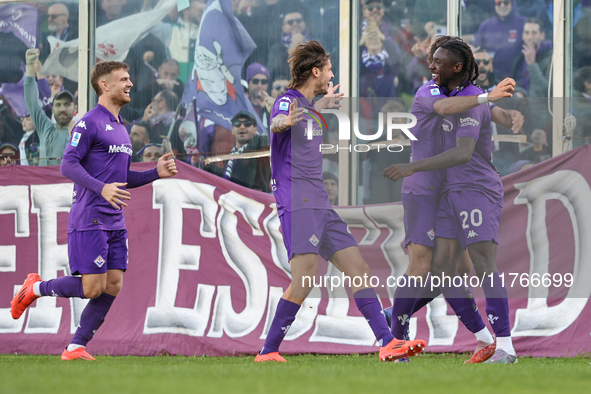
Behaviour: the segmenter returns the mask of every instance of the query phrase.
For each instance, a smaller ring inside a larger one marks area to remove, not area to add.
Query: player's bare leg
[[[486,310],[487,316],[496,335],[497,344],[494,354],[486,363],[500,363],[505,364],[517,362],[517,356],[512,344],[509,315],[508,294],[499,275],[495,260],[496,259],[497,245],[494,241],[484,241],[468,245],[468,250],[477,274],[479,278],[485,277],[482,285],[486,298],[487,305]]]
[[[292,273],[292,280],[289,286],[278,303],[274,318],[266,338],[263,348],[255,358],[255,362],[275,361],[280,362],[286,361],[283,357],[279,355],[279,347],[292,324],[301,305],[312,289],[312,281],[304,280],[304,278],[315,278],[318,272],[318,255],[311,253],[294,255],[290,261]]]
[[[426,342],[422,340],[408,341],[399,340],[394,338],[389,329],[382,311],[381,305],[374,290],[369,284],[370,270],[360,253],[357,246],[346,248],[335,252],[329,259],[332,264],[346,275],[351,278],[351,285],[354,298],[358,308],[365,318],[373,331],[380,346],[380,352],[379,356],[381,361],[393,361],[405,357],[414,355],[422,351],[426,346]],[[352,278],[367,278],[366,280],[356,281]]]

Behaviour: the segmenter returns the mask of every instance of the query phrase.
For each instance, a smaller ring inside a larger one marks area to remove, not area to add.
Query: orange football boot
[[[482,363],[490,358],[494,355],[496,348],[496,341],[491,344],[487,344],[479,340],[477,347],[470,359],[464,362],[466,364],[478,363]]]
[[[66,361],[79,359],[82,360],[92,361],[96,361],[96,359],[92,357],[89,353],[87,353],[84,347],[81,347],[76,349],[72,351],[68,351],[67,346],[61,356],[61,360],[66,360]]]
[[[259,354],[255,357],[255,362],[287,362],[287,360],[280,355],[279,356],[279,352],[271,352],[263,355]]]
[[[27,277],[18,293],[16,294],[11,302],[11,314],[14,320],[19,319],[27,307],[31,305],[39,296],[35,295],[33,291],[33,287],[34,283],[41,281],[40,276],[36,273],[29,273]]]
[[[381,361],[393,361],[402,358],[415,355],[419,353],[424,350],[426,346],[426,342],[422,340],[405,341],[403,340],[393,339],[389,344],[380,348],[379,357]]]

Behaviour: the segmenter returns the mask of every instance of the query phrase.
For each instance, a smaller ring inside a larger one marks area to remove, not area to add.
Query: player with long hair
[[[312,289],[312,284],[303,278],[314,278],[318,272],[318,255],[328,260],[350,278],[369,276],[370,271],[345,223],[331,207],[323,182],[322,171],[322,155],[319,148],[322,143],[322,129],[316,126],[310,134],[305,130],[309,112],[318,110],[343,96],[335,93],[339,85],[334,86],[330,81],[334,77],[330,57],[319,42],[313,40],[297,46],[290,55],[289,60],[292,78],[285,93],[277,98],[271,112],[271,148],[272,188],[276,201],[284,240],[291,266],[292,281],[280,300],[263,348],[254,361],[286,361],[278,352],[281,343],[292,323],[301,305]],[[390,361],[413,355],[423,350],[426,344],[423,340],[406,341],[394,339],[389,329],[374,289],[366,283],[359,284],[352,280],[352,291],[357,307],[368,322],[380,346],[379,358],[383,361]],[[316,104],[313,98],[319,95],[326,96]]]

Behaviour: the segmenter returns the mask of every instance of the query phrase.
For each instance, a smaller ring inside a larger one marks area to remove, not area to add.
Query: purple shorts
[[[68,252],[71,274],[101,274],[114,269],[126,270],[128,261],[127,234],[126,230],[105,231],[101,230],[91,230],[89,231],[73,231],[68,234]]]
[[[447,193],[441,196],[438,210],[436,218],[435,228],[436,236],[446,238],[455,239],[459,240],[463,249],[471,244],[484,241],[492,241],[498,244],[499,237],[498,232],[502,208],[501,203],[493,202],[485,195],[476,191],[464,191],[460,192],[453,192]]]
[[[402,194],[402,200],[404,211],[405,239],[405,247],[410,243],[424,245],[433,248],[435,245],[434,241],[435,239],[435,220],[438,204],[438,196],[406,194]]]
[[[286,211],[279,217],[283,234],[283,239],[290,259],[297,254],[313,253],[318,254],[327,261],[335,252],[353,246],[358,246],[345,221],[332,209],[303,209],[292,212]]]

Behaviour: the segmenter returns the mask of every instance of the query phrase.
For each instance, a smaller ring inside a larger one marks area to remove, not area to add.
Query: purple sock
[[[385,317],[382,312],[382,307],[373,288],[365,288],[367,289],[362,289],[354,293],[355,302],[359,310],[368,322],[380,346],[383,346],[391,342],[394,338],[387,324]]]
[[[44,296],[54,296],[68,298],[76,297],[79,298],[85,298],[83,288],[81,277],[67,276],[57,278],[41,282],[39,287],[40,293]]]
[[[263,349],[260,352],[261,355],[273,352],[277,352],[281,343],[295,319],[295,316],[300,309],[300,305],[290,301],[281,298],[278,303],[274,318],[266,338]]]
[[[409,280],[409,277],[405,274],[404,286],[398,286],[394,295],[394,301],[392,311],[391,332],[394,337],[401,340],[405,339],[405,334],[408,330],[409,321],[412,316],[417,297],[422,287],[420,282],[417,283],[413,280]]]
[[[450,286],[446,285],[440,287],[447,301],[467,329],[473,333],[475,333],[486,327],[486,326],[479,312],[472,293],[462,280],[460,288],[453,285]],[[461,278],[457,273],[455,276]]]
[[[414,307],[413,311],[413,315],[418,311],[424,307],[430,302],[441,294],[441,290],[439,287],[435,287],[431,290],[430,282],[431,284],[431,277],[429,273],[423,287],[419,292]]]
[[[486,311],[488,319],[497,337],[507,337],[511,335],[508,300],[508,293],[506,289],[503,285],[502,281],[497,270],[493,275],[492,282],[490,276],[487,276],[484,280],[482,285],[486,298]]]
[[[102,324],[112,304],[116,297],[103,292],[103,294],[97,298],[90,300],[81,315],[80,323],[70,344],[75,344],[85,346],[93,337],[96,332]]]

